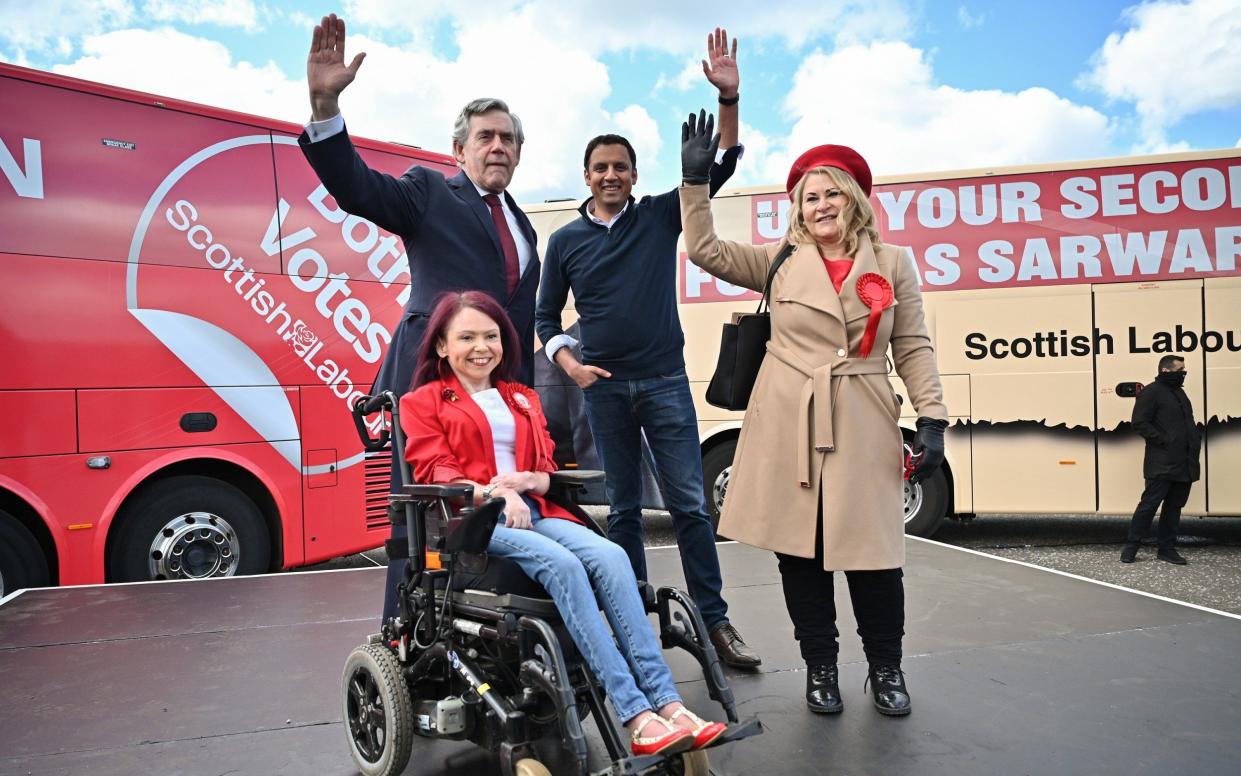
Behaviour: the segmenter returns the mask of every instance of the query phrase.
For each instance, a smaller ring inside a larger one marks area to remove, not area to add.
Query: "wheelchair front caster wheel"
[[[672,767],[669,772],[683,776],[707,776],[711,774],[708,755],[706,751],[692,751],[681,755],[680,762]]]
[[[346,662],[342,676],[343,719],[354,763],[363,776],[396,776],[405,770],[411,754],[413,739],[413,712],[409,689],[401,673],[399,662],[389,649],[379,644],[368,643],[353,650]]]
[[[525,758],[516,762],[514,769],[515,776],[551,776],[550,772],[542,763],[537,760],[529,758]]]

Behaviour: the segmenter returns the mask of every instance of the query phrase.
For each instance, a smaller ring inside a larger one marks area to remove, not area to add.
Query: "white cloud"
[[[985,20],[985,13],[980,13],[976,15],[970,13],[966,7],[963,5],[958,7],[957,12],[958,21],[964,28],[969,29],[981,26]]]
[[[631,105],[612,115],[611,119],[616,132],[626,137],[634,148],[641,170],[644,162],[649,163],[656,159],[663,145],[663,138],[658,124],[642,106]],[[583,151],[585,146],[585,138],[581,143]],[[574,161],[581,159],[579,154]]]
[[[252,32],[259,29],[258,11],[252,0],[200,0],[190,3],[179,0],[147,0],[144,7],[145,14],[151,19],[158,22],[182,22],[188,24],[210,24],[227,27],[238,27]]]
[[[1133,103],[1140,122],[1141,138],[1139,149],[1146,150],[1175,147],[1167,141],[1167,133],[1180,119],[1199,111],[1241,105],[1241,18],[1241,0],[1190,0],[1186,2],[1156,1],[1131,8],[1125,13],[1131,27],[1122,33],[1112,33],[1092,59],[1093,69],[1080,78],[1080,85],[1100,91],[1109,98]]]
[[[304,121],[309,109],[304,80],[290,80],[272,63],[257,65],[246,62],[233,62],[230,52],[222,44],[165,28],[154,30],[126,29],[89,37],[82,42],[83,55],[71,64],[54,66],[53,70],[62,74],[285,120]],[[178,67],[161,67],[157,64],[177,61]]]
[[[39,2],[13,2],[4,4],[4,22],[0,26],[0,42],[13,47],[19,59],[24,59],[26,52],[54,52],[61,56],[68,56],[72,51],[73,41],[80,37],[127,24],[134,18],[134,6],[127,0],[43,0]]]
[[[667,89],[671,89],[681,92],[685,92],[701,84],[704,77],[700,59],[690,59],[675,76],[668,77],[664,72],[660,74],[651,92],[657,92]]]
[[[481,11],[480,6],[439,0],[411,3],[406,0],[350,0],[346,5],[348,21],[390,29],[403,29],[419,40],[431,23],[448,18],[458,29],[516,18],[537,19],[545,38],[595,54],[639,47],[678,53],[703,49],[708,31],[718,24],[745,38],[781,38],[796,48],[824,35],[842,43],[906,36],[913,27],[908,0],[825,0],[809,5],[763,3],[752,0],[718,0],[705,10],[700,4],[669,2],[665,0],[630,0],[624,3],[566,3],[561,0],[493,0]],[[502,46],[514,33],[503,34],[506,24],[500,24],[501,33],[492,44]]]
[[[766,181],[783,181],[793,157],[815,144],[834,143],[852,146],[865,156],[877,175],[909,172],[1041,162],[1107,155],[1110,129],[1107,118],[1093,108],[1079,105],[1040,87],[1014,93],[995,90],[964,90],[935,83],[932,70],[921,51],[902,42],[844,48],[829,55],[817,52],[807,57],[795,76],[784,106],[794,124],[782,148],[770,150],[763,160],[760,175]]]

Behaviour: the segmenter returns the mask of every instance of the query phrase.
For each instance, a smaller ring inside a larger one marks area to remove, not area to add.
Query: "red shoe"
[[[694,726],[690,731],[694,737],[693,749],[701,749],[711,744],[727,730],[727,725],[719,722],[710,722],[702,719],[683,706],[671,715],[670,721],[675,721],[678,717],[685,716]]]
[[[634,755],[648,755],[671,754],[687,751],[695,746],[695,736],[689,730],[674,726],[666,720],[652,712],[642,726],[631,734],[631,747]],[[639,730],[653,720],[657,721],[664,728],[664,732],[661,736],[647,737],[640,737]]]

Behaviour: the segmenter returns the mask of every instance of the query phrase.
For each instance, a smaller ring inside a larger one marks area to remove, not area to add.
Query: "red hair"
[[[440,340],[445,339],[448,327],[454,317],[463,309],[472,308],[494,320],[499,328],[503,354],[499,363],[491,374],[493,380],[513,382],[520,367],[520,348],[517,333],[508,315],[501,305],[490,296],[482,291],[470,290],[458,292],[444,292],[438,296],[429,318],[426,331],[417,351],[417,360],[409,390],[413,390],[424,384],[448,377],[452,372],[446,361],[437,354],[437,345]]]

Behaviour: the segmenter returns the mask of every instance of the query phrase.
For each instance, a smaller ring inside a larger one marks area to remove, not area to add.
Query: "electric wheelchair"
[[[559,772],[596,776],[607,774],[710,774],[706,749],[673,755],[632,756],[622,730],[604,704],[604,691],[570,638],[551,599],[510,560],[486,556],[485,550],[503,507],[503,499],[493,499],[471,510],[472,485],[411,485],[396,394],[360,397],[352,408],[356,427],[368,451],[383,450],[390,442],[405,484],[389,497],[389,520],[407,527],[407,538],[388,541],[389,558],[408,558],[408,568],[398,589],[399,613],[347,658],[342,677],[343,719],[354,764],[365,776],[395,776],[406,771],[415,738],[469,740],[496,754],[503,776],[539,776],[552,773],[543,762],[553,763]],[[648,612],[658,613],[662,646],[686,649],[702,666],[709,695],[722,706],[730,726],[709,748],[762,733],[758,718],[739,721],[735,701],[696,605],[680,590],[639,583]],[[575,491],[604,477],[601,472],[564,470],[554,473],[548,497],[572,511],[598,533],[598,527],[574,502]],[[607,753],[608,763],[593,762],[582,723],[592,715]],[[383,412],[382,432],[372,438],[363,418]]]

